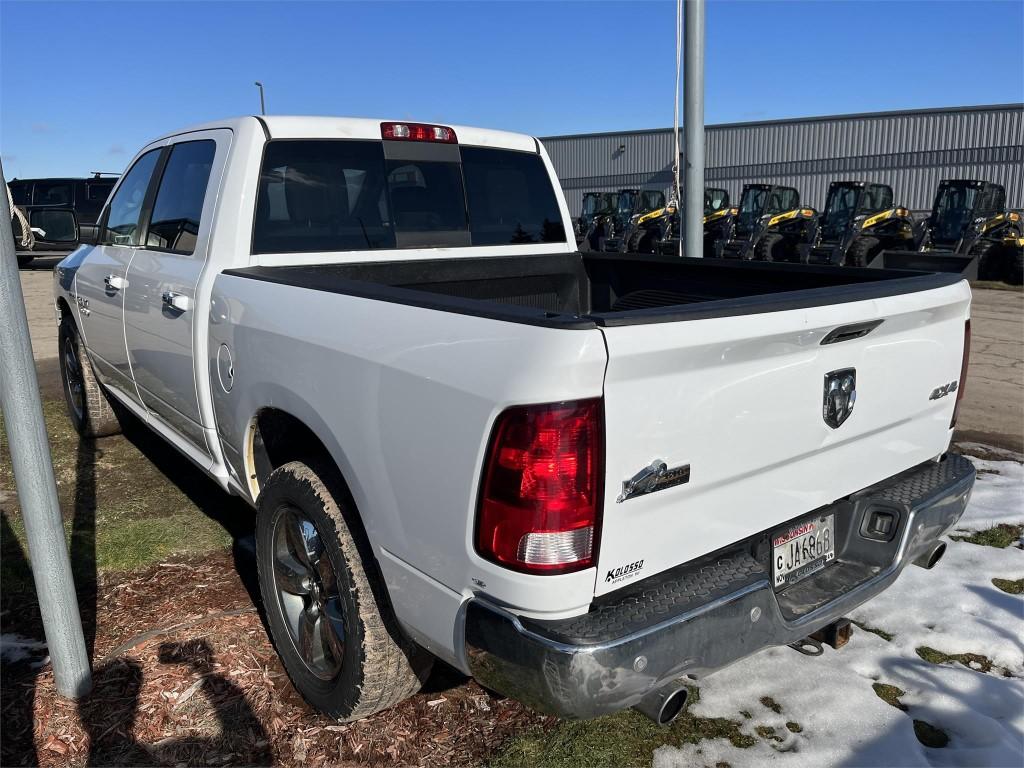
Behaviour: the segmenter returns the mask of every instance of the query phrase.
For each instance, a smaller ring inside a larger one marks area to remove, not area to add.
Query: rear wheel
[[[101,437],[119,433],[121,429],[119,418],[107,395],[95,376],[74,323],[66,317],[61,320],[58,337],[59,351],[59,363],[67,411],[74,427],[81,437]]]
[[[862,236],[855,239],[848,251],[846,261],[846,266],[866,267],[870,260],[875,255],[881,244],[878,238],[867,236]]]
[[[386,602],[386,594],[364,535],[355,520],[355,506],[333,470],[290,461],[270,474],[258,499],[257,532],[257,561],[261,591],[272,640],[295,688],[315,708],[344,721],[356,720],[395,705],[419,690],[432,665],[432,658],[401,634]]]
[[[769,262],[777,260],[777,249],[784,238],[781,234],[775,233],[766,233],[761,238],[754,247],[755,258],[760,261],[765,261]]]

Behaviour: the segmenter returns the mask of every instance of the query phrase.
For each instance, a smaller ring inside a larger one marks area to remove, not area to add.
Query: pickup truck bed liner
[[[747,262],[712,259],[690,259],[671,256],[574,253],[532,256],[438,259],[340,264],[258,267],[230,270],[226,274],[307,288],[515,322],[566,328],[586,328],[749,314],[871,299],[942,287],[959,281],[959,275]]]

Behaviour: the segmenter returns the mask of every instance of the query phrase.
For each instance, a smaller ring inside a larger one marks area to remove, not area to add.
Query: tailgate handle
[[[881,319],[870,321],[842,326],[834,329],[825,336],[820,343],[822,345],[837,343],[856,339],[865,336],[879,326],[884,321]]]

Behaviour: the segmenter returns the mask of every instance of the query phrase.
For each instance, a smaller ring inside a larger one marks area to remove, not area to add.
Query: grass
[[[916,719],[913,722],[914,733],[920,743],[929,748],[943,748],[949,744],[949,736],[942,730],[922,720]]]
[[[992,578],[992,584],[997,588],[1006,593],[1015,595],[1024,594],[1024,579],[1013,580],[997,578]]]
[[[943,730],[925,721],[918,719],[913,719],[913,725],[914,733],[919,742],[923,745],[930,748],[942,748],[948,745],[949,737]],[[872,685],[877,696],[890,705],[904,712],[908,712],[908,707],[899,700],[906,692],[894,685],[876,682]]]
[[[966,542],[974,544],[999,548],[1007,548],[1017,543],[1024,534],[1024,525],[1006,524],[999,524],[994,527],[966,535],[956,536],[950,536],[953,540]]]
[[[132,570],[158,563],[176,554],[195,555],[229,548],[234,536],[252,525],[253,515],[239,503],[226,495],[187,461],[136,421],[126,421],[129,437],[116,436],[94,440],[80,440],[70,424],[61,401],[44,400],[43,407],[61,510],[76,581],[94,579],[98,573]],[[0,574],[5,602],[32,594],[32,578],[28,566],[25,530],[13,477],[6,434],[0,418],[0,509],[3,513],[3,535],[0,539]]]
[[[907,711],[907,707],[900,701],[900,697],[905,695],[906,692],[894,685],[876,682],[872,685],[873,689],[877,696],[890,705],[902,711]]]
[[[654,750],[661,746],[700,742],[705,739],[725,738],[738,748],[748,748],[756,743],[754,737],[740,733],[740,723],[726,718],[703,718],[684,712],[668,728],[660,727],[639,713],[630,710],[594,720],[561,720],[550,730],[535,729],[511,740],[490,764],[494,768],[517,768],[528,765],[534,768],[581,768],[647,766],[651,764]],[[699,691],[691,687],[691,704],[699,699]]]
[[[886,631],[857,621],[853,621],[853,624],[862,630],[876,635],[880,637],[885,641],[890,642],[894,639],[894,635]]]
[[[933,664],[940,664],[956,662],[975,670],[987,673],[991,671],[994,666],[991,660],[987,656],[971,653],[949,654],[926,646],[922,646],[915,649],[918,656],[922,659]]]
[[[760,699],[760,702],[763,706],[777,714],[782,713],[782,708],[771,696],[765,696]]]

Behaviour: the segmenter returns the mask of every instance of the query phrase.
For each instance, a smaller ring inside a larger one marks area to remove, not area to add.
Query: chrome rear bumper
[[[938,462],[928,462],[814,513],[835,513],[837,550],[835,560],[820,572],[778,592],[771,586],[767,531],[737,545],[734,549],[656,576],[595,602],[587,615],[559,621],[528,620],[477,597],[469,602],[466,615],[466,642],[469,667],[479,682],[541,711],[567,717],[593,717],[632,707],[646,694],[682,675],[705,675],[764,648],[792,643],[831,623],[886,589],[905,567],[932,550],[937,540],[963,515],[975,478],[974,466],[966,459],[951,453]],[[893,515],[892,531],[884,535],[871,532],[869,524],[877,514]]]

